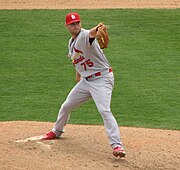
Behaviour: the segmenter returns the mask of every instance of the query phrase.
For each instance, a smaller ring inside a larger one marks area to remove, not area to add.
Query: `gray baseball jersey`
[[[110,65],[107,59],[100,48],[98,43],[95,38],[94,43],[90,44],[89,39],[89,30],[86,30],[82,28],[79,34],[75,40],[72,39],[72,37],[69,41],[69,45],[68,46],[69,52],[68,56],[71,60],[76,69],[77,72],[83,77],[87,77],[94,74],[98,72],[102,72],[110,68]]]

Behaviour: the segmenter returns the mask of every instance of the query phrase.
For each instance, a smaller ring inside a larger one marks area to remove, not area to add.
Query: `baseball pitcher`
[[[72,12],[66,15],[66,29],[70,32],[71,36],[68,45],[68,57],[71,62],[75,68],[76,72],[76,79],[78,82],[68,95],[64,103],[62,104],[58,114],[57,120],[54,125],[53,129],[51,131],[44,135],[43,140],[50,140],[58,138],[62,135],[64,127],[68,119],[71,110],[75,108],[91,98],[93,99],[100,114],[103,120],[105,129],[111,146],[113,151],[113,155],[117,157],[125,157],[126,153],[123,146],[121,141],[119,128],[117,122],[114,117],[111,111],[110,107],[112,92],[114,84],[114,78],[113,71],[107,59],[102,50],[103,48],[107,48],[109,42],[108,33],[108,29],[105,24],[101,23],[89,30],[83,29],[81,26],[81,22],[79,14],[74,12]]]

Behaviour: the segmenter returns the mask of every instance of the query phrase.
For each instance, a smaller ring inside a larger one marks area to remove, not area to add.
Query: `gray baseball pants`
[[[121,143],[119,128],[117,122],[114,117],[112,113],[110,108],[112,92],[114,85],[114,78],[113,71],[102,76],[90,78],[89,79],[83,78],[82,78],[80,82],[76,84],[67,97],[65,101],[61,106],[60,110],[59,111],[57,120],[55,123],[53,130],[56,134],[57,135],[61,135],[62,131],[68,120],[69,115],[72,109],[76,108],[77,107],[86,101],[91,98],[93,99],[101,116],[103,120],[105,129],[111,145],[113,149],[117,146],[122,146],[122,141]]]

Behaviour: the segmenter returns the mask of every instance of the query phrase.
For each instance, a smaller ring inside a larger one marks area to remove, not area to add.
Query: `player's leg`
[[[106,76],[96,80],[89,82],[88,85],[90,89],[90,92],[92,96],[93,100],[94,100],[98,110],[102,117],[106,131],[107,134],[111,145],[113,149],[117,148],[118,147],[123,148],[120,136],[119,128],[117,122],[114,117],[111,111],[110,107],[112,92],[114,84],[114,80],[113,73],[110,73],[106,75]],[[117,155],[121,157],[124,156],[126,155]]]
[[[69,115],[72,109],[76,108],[78,106],[89,99],[91,96],[86,86],[86,82],[85,84],[84,80],[81,80],[71,91],[67,97],[64,103],[62,104],[60,109],[58,115],[57,119],[54,125],[53,132],[55,132],[57,136],[61,135],[62,131],[68,120]]]

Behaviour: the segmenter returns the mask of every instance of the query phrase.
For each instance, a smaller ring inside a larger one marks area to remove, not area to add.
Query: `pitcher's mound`
[[[117,169],[127,170],[142,169],[155,170],[159,169],[166,170],[180,170],[180,131],[176,131],[152,129],[122,127],[120,128],[122,140],[127,152],[127,157],[124,159],[117,158],[112,155],[112,151],[103,126],[97,126],[75,125],[68,124],[66,127],[66,131],[60,139],[48,141],[40,140],[42,136],[53,127],[53,123],[35,122],[25,122],[20,121],[16,122],[0,122],[0,128],[1,139],[0,144],[0,169],[17,170],[23,170],[28,169],[32,170],[49,169],[57,170],[61,169],[66,170],[108,170]]]

